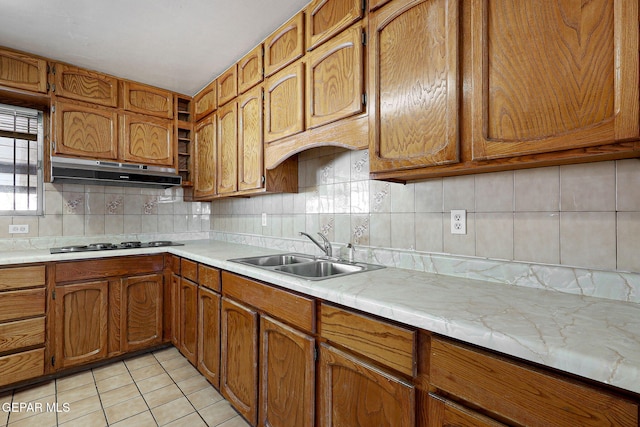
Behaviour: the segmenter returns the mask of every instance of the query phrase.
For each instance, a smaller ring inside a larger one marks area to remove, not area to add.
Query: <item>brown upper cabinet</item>
[[[304,55],[304,13],[300,12],[293,17],[265,40],[264,45],[264,62],[265,76],[270,76]]]
[[[237,63],[237,74],[238,94],[244,93],[259,83],[263,81],[264,71],[263,50],[263,46],[261,43]]]
[[[150,86],[132,82],[125,81],[122,83],[123,91],[123,106],[125,110],[143,114],[156,116],[170,119],[174,116],[173,99],[173,94],[168,91]]]
[[[363,0],[312,0],[306,8],[306,41],[307,49],[311,50],[343,30],[363,17]]]
[[[370,59],[369,91],[371,102],[369,114],[371,172],[386,170],[399,170],[415,167],[456,163],[459,159],[459,83],[458,70],[460,19],[458,0],[395,0],[387,6],[370,15],[369,20]]]
[[[57,96],[82,101],[109,107],[118,107],[118,81],[115,77],[60,63],[56,63],[52,65],[51,72],[53,76],[54,85],[52,90]]]
[[[206,116],[217,109],[217,80],[214,80],[194,96],[195,110],[195,117],[196,121],[199,121]]]
[[[304,118],[304,64],[301,60],[266,79],[265,96],[264,138],[266,143],[272,142],[278,139],[298,133],[303,131],[305,127]]]
[[[100,107],[73,101],[59,101],[55,102],[54,121],[55,136],[52,154],[100,159],[116,160],[118,156],[118,115],[115,109]]]
[[[356,25],[340,34],[311,52],[308,56],[307,89],[308,107],[306,111],[307,121],[307,128],[312,128],[353,115],[360,113],[364,110],[363,98],[364,82],[362,28]]]
[[[7,49],[0,49],[0,86],[4,86],[36,92],[47,93],[47,62],[43,59]]]
[[[238,93],[237,64],[235,64],[217,78],[217,102],[218,106],[222,106],[236,97]]]
[[[217,128],[217,114],[212,114],[203,120],[197,123],[195,130],[194,157],[193,166],[195,167],[194,178],[194,193],[193,195],[195,199],[206,199],[214,196],[216,192],[216,183],[215,179],[216,173],[216,150]]]
[[[237,125],[238,119],[237,102],[233,101],[220,108],[217,113],[218,120],[217,131],[218,131],[217,138],[217,194],[227,194],[237,191],[237,156],[238,138]]]
[[[263,156],[264,152],[263,139],[263,107],[262,103],[263,89],[259,86],[239,97],[238,104],[238,191],[256,189],[262,187],[262,180],[264,173],[264,167]]]
[[[172,167],[176,165],[175,152],[172,135],[173,131],[173,121],[162,119],[144,115],[126,113],[121,117],[122,123],[121,127],[122,133],[120,140],[121,144],[119,152],[119,157],[123,160],[129,162],[149,164]]]
[[[471,4],[471,79],[473,160],[492,159],[594,146],[639,137],[638,1],[633,0],[597,0],[589,2],[517,2],[486,0],[473,0]]]

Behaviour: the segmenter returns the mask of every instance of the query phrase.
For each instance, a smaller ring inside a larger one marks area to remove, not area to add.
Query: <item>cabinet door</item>
[[[315,414],[315,342],[314,338],[268,317],[260,317],[260,346],[261,350],[260,365],[260,415],[259,426],[268,427],[310,427],[314,425]]]
[[[218,107],[225,104],[236,97],[238,93],[237,78],[237,65],[235,64],[227,70],[217,78]]]
[[[55,131],[54,154],[99,159],[117,160],[118,147],[117,114],[116,110],[72,102],[62,102],[58,100],[55,105],[54,121]]]
[[[83,101],[89,102],[109,107],[118,107],[118,80],[114,77],[68,65],[57,63],[53,65],[54,91],[57,96]]]
[[[258,403],[258,316],[256,312],[226,298],[222,298],[222,309],[221,313],[222,323],[221,354],[221,378],[220,389],[223,395],[245,419],[255,426],[257,421]]]
[[[108,346],[107,326],[108,316],[108,281],[97,281],[71,285],[57,286],[56,291],[55,303],[56,369],[62,369],[102,359],[107,356]]]
[[[218,389],[220,385],[220,316],[221,299],[220,295],[203,287],[199,287],[198,292],[198,299],[199,303],[198,314],[198,347],[197,366],[199,371]]]
[[[192,364],[197,365],[197,308],[198,306],[197,285],[185,279],[181,279],[180,284],[180,297],[179,301],[180,311],[180,330],[179,335],[180,343],[179,350]]]
[[[0,49],[0,85],[42,93],[47,93],[47,64],[45,60],[10,50]]]
[[[214,114],[197,123],[195,130],[194,153],[194,163],[195,167],[194,178],[194,193],[193,195],[195,199],[203,199],[214,196],[216,192],[216,149],[217,127],[217,115]]]
[[[250,52],[241,60],[238,62],[237,67],[238,94],[243,93],[255,86],[257,84],[263,81],[264,70],[263,59],[263,45],[260,44]]]
[[[307,49],[311,50],[340,32],[362,18],[363,14],[363,5],[362,0],[313,0],[306,8],[306,41]]]
[[[123,81],[123,101],[124,109],[128,111],[170,119],[174,117],[173,98],[173,93],[165,90],[133,82]]]
[[[462,406],[438,396],[430,394],[428,397],[428,427],[504,427],[505,425]]]
[[[339,426],[387,426],[402,427],[415,426],[415,391],[412,385],[350,355],[325,344],[320,345],[320,370],[319,425],[324,427]]]
[[[217,194],[228,194],[237,191],[238,134],[237,133],[237,103],[234,101],[222,107],[217,112],[218,121],[217,132],[218,130],[217,141]]]
[[[120,158],[125,161],[137,163],[149,164],[162,166],[175,167],[175,153],[172,135],[173,133],[173,123],[169,120],[160,119],[148,116],[125,113],[122,117],[122,129]]]
[[[197,94],[196,94],[194,98],[195,108],[195,113],[196,121],[199,121],[206,116],[217,109],[217,80],[214,80]]]
[[[639,133],[638,1],[598,0],[587,2],[522,2],[473,0],[471,4],[471,78],[473,159],[490,159],[592,146],[624,139],[637,138]]]
[[[172,273],[171,278],[170,288],[171,302],[171,341],[175,347],[179,348],[180,342],[179,336],[180,330],[180,277]]]
[[[243,190],[256,189],[262,187],[262,180],[264,173],[263,152],[264,154],[263,133],[263,88],[260,86],[241,96],[238,101],[238,190]]]
[[[152,346],[162,342],[163,322],[163,274],[158,274],[149,275],[127,278],[122,280],[121,306],[120,314],[121,318],[121,347],[124,352],[132,351]]]
[[[370,43],[370,103],[369,112],[371,171],[399,170],[416,167],[457,163],[459,159],[459,72],[458,68],[460,20],[458,0],[395,0],[387,6],[370,15],[369,25]]]
[[[264,120],[264,138],[267,143],[304,131],[304,62],[299,62],[270,77],[267,81],[265,89]]]
[[[300,12],[283,25],[265,40],[264,45],[265,52],[264,59],[265,76],[270,76],[304,55],[304,13]]]
[[[362,94],[364,89],[362,32],[361,27],[355,26],[337,36],[311,53],[308,60],[307,87],[308,107],[306,111],[307,115],[307,127],[312,128],[363,112]]]

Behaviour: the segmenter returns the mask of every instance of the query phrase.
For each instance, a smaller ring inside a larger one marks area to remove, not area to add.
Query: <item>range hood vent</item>
[[[182,180],[181,176],[177,175],[175,169],[171,168],[93,160],[86,160],[58,157],[52,156],[51,161],[51,177],[53,183],[61,183],[91,185],[102,185],[136,187],[168,188],[181,185]]]

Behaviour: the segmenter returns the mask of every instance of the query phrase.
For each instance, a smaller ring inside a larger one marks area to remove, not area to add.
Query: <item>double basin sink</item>
[[[253,266],[269,270],[310,280],[320,280],[342,276],[384,268],[383,266],[357,262],[348,262],[325,258],[314,257],[310,255],[295,253],[280,254],[232,259],[230,261]]]

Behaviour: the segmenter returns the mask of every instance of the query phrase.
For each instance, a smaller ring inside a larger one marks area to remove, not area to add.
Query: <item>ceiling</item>
[[[163,88],[189,95],[193,95],[254,47],[302,8],[309,0],[19,0],[0,0],[0,45]]]

